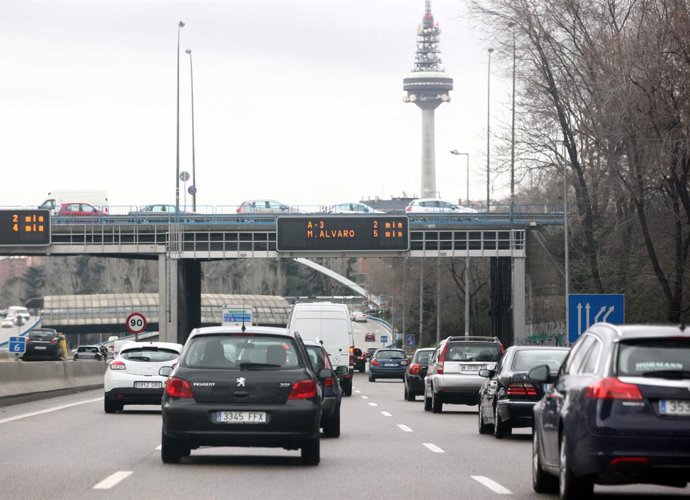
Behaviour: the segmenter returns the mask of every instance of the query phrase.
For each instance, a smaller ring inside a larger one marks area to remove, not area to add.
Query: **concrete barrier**
[[[103,376],[107,366],[104,362],[79,361],[75,362],[71,360],[63,361],[28,361],[14,360],[11,354],[8,360],[8,356],[1,356],[0,363],[0,399],[4,398],[27,395],[33,395],[57,391],[87,389],[103,386]]]

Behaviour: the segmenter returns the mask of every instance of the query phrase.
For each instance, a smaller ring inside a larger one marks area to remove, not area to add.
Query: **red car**
[[[104,215],[107,213],[90,204],[81,202],[62,203],[58,212],[58,216],[69,217],[73,217],[90,216],[94,217]]]

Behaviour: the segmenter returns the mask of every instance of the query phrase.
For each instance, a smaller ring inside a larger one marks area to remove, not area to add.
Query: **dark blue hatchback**
[[[369,364],[369,381],[374,383],[377,378],[398,378],[403,379],[408,363],[405,353],[402,349],[387,348],[377,350],[372,357]]]

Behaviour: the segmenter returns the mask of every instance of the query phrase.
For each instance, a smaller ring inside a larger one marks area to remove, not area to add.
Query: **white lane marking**
[[[383,416],[390,417],[392,416],[392,414],[386,411],[381,411],[381,413]]]
[[[362,399],[368,399],[368,396],[361,396]]]
[[[373,402],[369,402],[369,404],[368,402],[369,406],[375,407],[379,405],[378,404]]]
[[[435,453],[444,453],[444,450],[440,448],[432,443],[423,443],[423,445],[429,449],[431,451]]]
[[[413,432],[413,430],[409,427],[403,424],[398,424],[398,427],[405,432]]]
[[[355,390],[355,393],[360,394],[361,394],[361,391],[359,390]]]
[[[110,489],[133,473],[133,471],[118,471],[109,476],[94,486],[93,489]]]
[[[160,451],[162,449],[162,445],[158,445],[155,449],[155,450]]]
[[[2,424],[17,420],[47,413],[58,411],[67,408],[76,406],[95,402],[104,400],[102,396],[98,398],[92,399],[64,405],[54,407],[38,411],[28,413],[12,417],[7,418],[0,420],[0,424]]]
[[[492,491],[498,494],[504,495],[508,495],[512,494],[512,492],[498,483],[485,476],[471,476],[471,478],[483,485]]]

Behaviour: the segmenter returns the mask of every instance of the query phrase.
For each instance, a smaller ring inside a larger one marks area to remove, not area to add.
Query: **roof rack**
[[[482,341],[501,342],[497,336],[466,336],[450,336],[445,340],[452,341]]]

